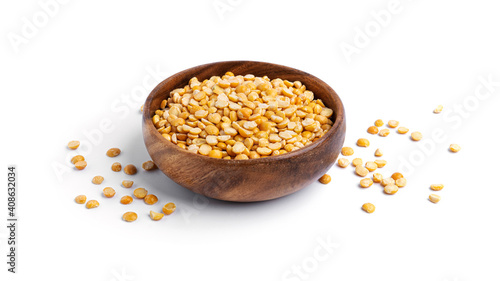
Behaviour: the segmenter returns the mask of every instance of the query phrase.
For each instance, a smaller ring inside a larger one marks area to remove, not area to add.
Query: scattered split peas
[[[169,215],[173,213],[176,209],[176,205],[174,203],[170,202],[163,206],[162,210],[164,214]]]
[[[408,181],[404,178],[399,178],[401,179],[397,179],[395,183],[399,188],[406,186],[407,182]]]
[[[74,141],[70,141],[67,146],[69,146],[67,147],[73,150],[77,149],[80,145],[80,142],[75,140]]]
[[[381,182],[381,185],[384,187],[388,185],[392,185],[390,184],[394,185],[395,184],[395,180],[391,178],[385,178],[387,179],[383,179]]]
[[[430,196],[429,194],[429,200],[433,203],[438,203],[441,199],[441,197],[440,196],[435,194],[431,194]]]
[[[344,158],[339,158],[338,161],[338,166],[343,167],[341,168],[346,168],[350,163],[348,159]]]
[[[323,184],[327,184],[331,182],[331,176],[327,174],[324,174],[319,180],[319,182]]]
[[[137,169],[134,165],[130,164],[124,167],[124,173],[128,175],[135,175],[137,173]]]
[[[87,210],[88,209],[97,208],[99,206],[99,202],[96,200],[89,200],[86,205]]]
[[[368,175],[369,172],[370,171],[361,165],[357,165],[355,169],[356,174],[359,176],[364,177]]]
[[[442,184],[432,184],[430,187],[431,189],[435,191],[439,191],[443,189],[444,187],[444,185]]]
[[[120,203],[125,205],[129,204],[133,202],[133,198],[131,196],[127,195],[123,196],[120,200]]]
[[[375,210],[375,206],[371,203],[366,203],[362,205],[362,209],[366,212],[369,213],[373,213]]]
[[[399,124],[399,121],[393,120],[389,120],[388,123],[388,127],[392,128],[396,128]]]
[[[79,195],[75,197],[75,202],[79,204],[84,204],[86,201],[87,197],[84,195]]]
[[[120,163],[118,162],[114,162],[116,163],[113,163],[111,167],[112,171],[117,172],[121,171],[122,167]]]
[[[144,199],[148,193],[148,191],[146,189],[142,188],[136,188],[133,192],[134,196],[139,199]]]
[[[378,133],[379,131],[378,127],[374,126],[370,126],[367,130],[368,133],[374,135]]]
[[[104,177],[100,176],[96,176],[92,179],[92,183],[97,185],[101,184],[104,180]]]
[[[397,172],[395,173],[393,173],[391,177],[391,178],[395,180],[395,181],[399,179],[404,178],[404,177],[401,173]]]
[[[106,155],[109,157],[114,157],[118,156],[121,152],[122,151],[118,148],[113,148],[109,149],[106,153]]]
[[[81,170],[85,169],[87,165],[87,162],[85,161],[79,161],[75,163],[75,165],[76,169]]]
[[[367,188],[373,185],[373,183],[372,179],[368,178],[363,178],[365,179],[360,180],[360,186],[364,188]]]
[[[442,112],[443,108],[443,106],[441,105],[439,105],[434,109],[434,113],[438,114]]]
[[[155,212],[154,211],[150,211],[150,218],[155,221],[157,221],[163,218],[164,216],[164,214]]]
[[[103,195],[108,198],[112,198],[116,193],[114,189],[110,187],[107,187],[103,189]]]
[[[390,130],[388,129],[383,129],[379,131],[379,136],[383,137],[387,137],[390,133]]]
[[[358,146],[363,147],[369,147],[370,143],[369,140],[368,140],[364,138],[360,138],[359,140],[358,138],[357,144]]]
[[[376,127],[381,127],[385,124],[384,123],[381,119],[379,119],[375,121],[374,124]]]
[[[341,150],[341,154],[344,156],[352,156],[354,154],[354,150],[350,147],[343,147]]]
[[[379,173],[374,173],[373,176],[373,182],[376,183],[380,183],[383,179],[383,175]]]
[[[387,161],[385,160],[375,160],[374,162],[378,167],[379,168],[383,168],[387,163]]]
[[[147,161],[142,164],[142,168],[147,171],[149,171],[157,169],[157,168],[156,164],[152,161]]]
[[[157,196],[156,196],[152,194],[147,194],[144,198],[144,202],[149,205],[152,205],[158,202],[158,200]]]
[[[377,149],[374,154],[376,157],[380,157],[383,156],[383,151],[381,149]]]
[[[138,216],[137,215],[135,212],[127,212],[125,213],[124,213],[122,217],[123,219],[124,220],[128,222],[132,222],[136,220]]]
[[[412,132],[411,135],[412,140],[416,141],[420,141],[421,140],[423,136],[422,133],[421,133],[417,131],[416,132]]]
[[[193,153],[215,158],[230,159],[251,159],[283,154],[299,149],[316,141],[331,129],[333,110],[329,108],[319,99],[314,99],[314,93],[299,81],[292,82],[280,79],[270,79],[266,76],[256,77],[250,74],[244,76],[227,73],[221,77],[215,76],[203,81],[193,77],[185,87],[172,90],[168,99],[163,100],[152,121],[159,133],[166,139],[176,145]]]
[[[449,148],[450,151],[455,153],[460,151],[461,149],[461,147],[457,144],[451,144]]]
[[[122,182],[122,186],[126,188],[129,188],[133,186],[134,182],[129,180],[123,180]]]
[[[400,134],[404,134],[408,133],[409,129],[405,127],[398,127],[397,132]]]
[[[352,160],[352,165],[355,167],[363,164],[363,160],[360,158],[356,158]]]
[[[72,157],[71,162],[72,164],[76,164],[78,162],[83,161],[85,160],[84,156],[80,155],[75,155],[77,156]]]
[[[394,184],[389,184],[384,187],[384,191],[386,194],[393,195],[398,192],[399,187]]]
[[[369,170],[368,171],[372,172],[376,170],[378,167],[376,163],[371,161],[369,161],[365,163],[365,168]]]

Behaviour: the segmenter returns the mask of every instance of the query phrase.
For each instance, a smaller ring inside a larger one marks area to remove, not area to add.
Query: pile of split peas
[[[134,189],[132,193],[133,197],[129,195],[125,195],[121,197],[119,202],[124,205],[130,205],[134,200],[134,198],[143,200],[146,205],[155,205],[159,200],[157,196],[149,193],[145,188],[141,187]],[[150,211],[150,218],[155,221],[162,219],[166,215],[170,215],[175,211],[176,207],[175,203],[170,202],[163,205],[161,212]],[[86,195],[79,195],[75,197],[75,202],[79,204],[86,204],[86,209],[91,209],[99,207],[100,203],[96,200],[87,200]],[[83,170],[87,165],[87,163],[82,155],[77,155],[72,158],[71,161],[78,170]],[[127,175],[131,176],[136,174],[138,170],[136,166],[132,164],[129,164],[123,167],[123,172]],[[138,217],[137,213],[129,211],[123,214],[122,219],[125,221],[130,222],[135,221]],[[105,187],[102,192],[104,197],[109,198],[113,198],[116,193],[115,189],[111,187]],[[146,171],[151,171],[157,169],[157,167],[153,161],[147,161],[142,164],[142,168]],[[118,156],[122,151],[118,148],[112,148],[107,151],[106,155],[111,158]],[[105,179],[102,175],[97,175],[92,178],[91,182],[95,185],[101,185]],[[120,162],[116,162],[111,165],[111,170],[114,172],[118,172],[122,171],[122,166]],[[70,141],[68,144],[68,148],[75,150],[79,147],[80,143],[79,141]],[[134,181],[130,180],[123,180],[121,184],[124,188],[130,188],[134,185]]]
[[[266,76],[258,77],[251,74],[235,76],[232,72],[227,72],[222,77],[214,76],[201,82],[195,77],[190,80],[188,85],[171,91],[169,97],[161,102],[160,108],[156,110],[152,120],[157,130],[165,139],[190,152],[215,158],[242,160],[260,158],[284,154],[299,149],[316,141],[331,129],[333,110],[325,106],[321,99],[315,99],[314,93],[306,88],[301,81],[290,81],[277,78],[272,80]]]
[[[399,189],[405,187],[407,183],[407,179],[399,172],[395,172],[389,177],[384,178],[382,174],[377,172],[372,174],[372,178],[366,177],[370,172],[374,172],[378,169],[383,168],[387,163],[387,161],[380,159],[365,162],[360,158],[353,159],[351,164],[347,158],[339,158],[337,164],[340,168],[345,168],[352,164],[357,175],[364,178],[359,181],[359,186],[363,188],[367,188],[373,185],[373,183],[379,183],[384,189],[384,194],[393,195],[397,193]],[[388,128],[380,129],[384,124],[383,120],[379,119],[374,122],[374,125],[368,128],[367,132],[372,135],[378,135],[382,137],[386,137],[391,133],[391,129],[396,129],[397,133],[401,134],[405,134],[409,132],[408,128],[399,125],[399,122],[395,120],[390,120],[386,123]],[[361,208],[368,213],[373,213],[376,207],[371,203],[364,203]],[[343,147],[340,153],[344,156],[350,156],[354,155],[354,149],[350,147]],[[368,139],[364,138],[357,139],[356,145],[360,147],[369,147],[370,143]],[[420,141],[423,137],[422,133],[415,131],[410,134],[413,141]],[[429,201],[433,203],[438,203],[442,197],[436,194],[429,194]],[[323,184],[327,184],[331,181],[331,177],[327,173],[318,180]],[[456,144],[451,144],[448,151],[456,153],[461,150],[460,146]],[[430,187],[431,190],[436,191],[443,190],[444,184],[432,184]],[[374,157],[383,157],[383,151],[378,147],[374,153]],[[442,110],[444,106],[440,105],[433,112],[439,114]]]

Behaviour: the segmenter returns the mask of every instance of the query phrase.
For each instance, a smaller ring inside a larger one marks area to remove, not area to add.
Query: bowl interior
[[[334,90],[327,84],[318,78],[308,73],[286,66],[263,62],[251,61],[225,61],[201,65],[185,70],[173,75],[162,82],[154,89],[146,101],[144,107],[144,120],[146,125],[155,128],[151,119],[163,100],[168,98],[171,91],[177,88],[181,88],[188,84],[191,78],[197,77],[200,82],[213,76],[221,76],[229,71],[237,75],[241,75],[252,74],[256,76],[267,76],[271,79],[280,78],[284,80],[295,81],[301,81],[306,88],[314,93],[314,98],[322,100],[325,105],[333,110],[333,114],[330,119],[334,122],[331,129],[322,137],[313,143],[308,145],[303,148],[277,156],[263,158],[242,160],[231,160],[210,158],[205,156],[197,155],[196,156],[207,158],[208,161],[223,161],[238,162],[248,164],[257,161],[271,161],[274,159],[281,158],[301,153],[311,149],[328,139],[342,124],[344,117],[344,110],[342,102]],[[161,141],[167,145],[173,146],[180,151],[190,154],[187,150],[181,148],[167,140],[161,137]]]

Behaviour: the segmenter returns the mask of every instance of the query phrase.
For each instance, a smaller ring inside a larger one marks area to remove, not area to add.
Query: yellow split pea
[[[154,211],[150,211],[150,218],[153,220],[157,221],[163,218],[164,216],[164,214],[155,212]]]
[[[398,127],[397,132],[400,134],[406,134],[409,130],[408,128],[404,127]]]
[[[69,146],[67,147],[73,150],[77,149],[80,145],[80,142],[75,140],[74,141],[70,141],[67,146]]]
[[[152,161],[147,161],[142,164],[142,168],[147,171],[151,171],[152,170],[157,169],[157,168],[156,164]]]
[[[97,185],[101,184],[104,180],[104,177],[100,176],[96,176],[92,179],[92,183]]]
[[[83,161],[85,160],[84,156],[80,155],[75,155],[77,156],[72,157],[71,162],[72,164],[76,164],[78,162]]]
[[[349,164],[350,163],[348,159],[344,158],[339,158],[338,161],[338,166],[343,167],[341,168],[346,168]]]
[[[430,196],[429,194],[429,200],[433,203],[438,203],[441,199],[441,197],[440,196],[435,194],[431,194]]]
[[[133,186],[134,182],[129,180],[123,180],[122,182],[122,186],[126,188],[129,188]]]
[[[139,199],[144,199],[148,193],[148,191],[146,189],[142,188],[136,188],[133,192],[134,196]]]
[[[109,149],[106,153],[106,155],[109,157],[114,157],[118,156],[121,152],[122,151],[118,148],[113,148]]]
[[[369,140],[368,140],[364,138],[360,138],[359,140],[358,138],[357,144],[358,146],[363,147],[369,147],[370,143]]]
[[[319,180],[319,182],[323,184],[327,184],[331,182],[331,176],[327,174],[324,174]]]
[[[113,163],[111,167],[112,171],[117,172],[121,171],[122,167],[120,163],[118,162],[114,162],[116,163]]]
[[[421,140],[423,136],[422,133],[415,131],[417,132],[412,132],[411,135],[412,140],[416,141],[420,141]]]
[[[162,210],[164,214],[169,215],[173,213],[176,209],[176,205],[174,203],[170,202],[163,206]]]
[[[370,126],[367,130],[368,133],[374,135],[378,133],[379,131],[378,127],[374,126]]]
[[[75,202],[79,204],[84,204],[86,201],[87,197],[84,195],[79,195],[75,197]]]
[[[373,182],[376,183],[380,183],[383,179],[383,175],[379,173],[374,173],[373,176]]]
[[[85,161],[79,161],[75,163],[75,165],[76,169],[81,170],[85,169],[87,165],[87,162]]]
[[[136,213],[134,212],[127,212],[125,213],[124,213],[122,217],[123,219],[124,220],[128,222],[132,222],[138,219],[136,218],[138,217]]]
[[[399,124],[399,121],[393,120],[389,120],[388,123],[388,127],[392,128],[396,128]]]
[[[358,176],[365,177],[367,174],[368,176],[369,170],[361,165],[357,165],[355,169],[355,171]]]
[[[442,184],[432,184],[430,187],[431,189],[435,191],[439,191],[443,189],[444,187],[444,185]]]
[[[116,193],[114,189],[110,187],[107,187],[103,189],[103,195],[108,198],[112,198]]]
[[[449,148],[450,151],[455,153],[460,151],[461,149],[461,147],[457,144],[451,144]]]
[[[390,134],[390,130],[388,129],[383,129],[379,131],[379,136],[386,137]]]
[[[375,210],[375,206],[371,203],[366,203],[362,205],[362,209],[366,212],[369,213],[373,213]]]
[[[129,204],[133,202],[133,198],[131,196],[127,195],[123,196],[120,200],[120,203],[125,205]]]
[[[350,147],[343,147],[341,150],[341,154],[344,156],[350,156],[354,154],[354,150]]]
[[[356,158],[352,160],[352,165],[355,167],[359,165],[362,165],[363,164],[363,160],[360,158]]]
[[[99,202],[96,200],[89,200],[86,205],[87,210],[88,209],[97,208],[99,206]]]
[[[137,169],[134,165],[130,164],[124,167],[124,173],[128,175],[135,175],[137,173]]]
[[[371,172],[375,171],[378,167],[378,166],[375,162],[369,161],[365,163],[365,168],[369,170]]]
[[[365,179],[360,180],[360,186],[364,188],[367,188],[373,185],[373,183],[372,179],[368,178],[363,178]]]
[[[374,122],[375,126],[380,127],[382,127],[384,124],[383,120],[379,119]]]
[[[399,187],[394,184],[390,184],[384,187],[384,191],[386,194],[393,195],[398,192]]]

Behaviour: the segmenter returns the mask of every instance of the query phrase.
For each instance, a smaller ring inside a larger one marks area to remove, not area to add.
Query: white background
[[[500,5],[495,1],[398,1],[292,1],[237,0],[176,1],[71,1],[51,7],[51,15],[44,23],[44,10],[37,1],[1,1],[0,14],[1,175],[4,187],[0,193],[1,217],[6,218],[6,166],[15,163],[18,168],[18,275],[6,274],[7,228],[0,227],[1,280],[215,280],[499,280],[500,251],[498,162],[498,131],[500,88],[498,81],[489,93],[480,80],[500,81],[500,39],[498,35]],[[348,116],[346,144],[355,148],[355,156],[372,161],[375,148],[383,148],[389,164],[379,171],[386,176],[405,169],[408,185],[393,196],[384,195],[379,184],[362,190],[352,167],[342,169],[334,165],[329,172],[333,179],[327,186],[316,183],[295,194],[270,202],[239,204],[204,199],[170,181],[159,171],[147,173],[142,170],[132,180],[158,196],[161,202],[151,207],[137,201],[127,207],[118,203],[120,197],[132,191],[119,186],[125,174],[112,172],[109,167],[115,161],[139,165],[150,158],[142,142],[140,106],[143,98],[161,80],[184,69],[208,62],[239,59],[265,61],[294,67],[313,74],[331,85],[342,99]],[[419,143],[409,141],[409,136],[392,133],[386,138],[368,135],[365,130],[378,118],[399,120],[403,126],[423,132],[424,140]],[[74,153],[65,147],[73,138],[88,142],[83,153],[90,163],[84,171],[62,170],[59,180],[54,168],[64,166]],[[178,211],[158,222],[151,221],[147,213],[169,201],[177,203]],[[101,207],[89,211],[72,200],[78,193],[100,200]],[[129,210],[140,214],[135,223],[123,223],[120,215]],[[119,146],[123,152],[116,160],[105,157],[106,149]],[[109,185],[118,191],[114,199],[102,198],[101,189]],[[368,149],[354,146],[358,137],[368,137],[372,144]],[[376,204],[376,212],[368,215],[359,208],[367,201]],[[94,186],[89,180],[98,173],[106,177],[102,186]],[[392,15],[381,24],[374,21],[374,14],[386,14],[390,9]],[[436,205],[427,200],[429,193],[438,193],[443,199]],[[447,151],[450,142],[463,146],[457,155]],[[428,186],[434,183],[446,184],[441,192],[432,192]],[[363,43],[357,30],[369,28],[370,35]],[[318,241],[330,241],[335,247],[327,253]],[[113,128],[104,132],[98,128],[101,122],[111,122]],[[356,53],[345,56],[341,46],[356,48]],[[441,115],[431,113],[439,103],[446,107]],[[231,9],[217,12],[214,4]],[[431,138],[437,131],[444,139]],[[28,22],[37,24],[29,31]]]

